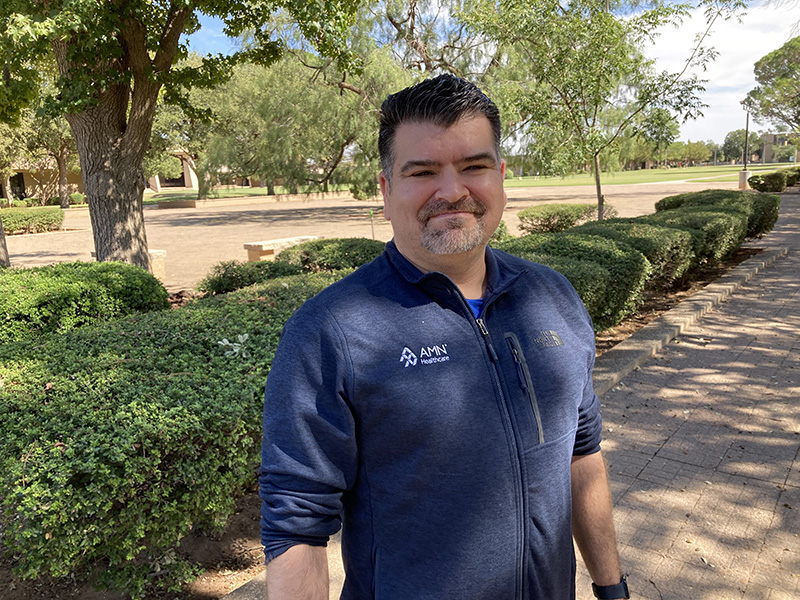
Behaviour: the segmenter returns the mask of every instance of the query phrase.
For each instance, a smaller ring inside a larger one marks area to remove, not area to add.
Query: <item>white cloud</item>
[[[769,6],[760,5],[749,8],[739,23],[735,19],[716,23],[705,45],[713,47],[720,55],[708,66],[707,71],[696,74],[707,81],[701,99],[709,107],[703,110],[704,116],[681,126],[681,139],[722,141],[728,131],[745,128],[746,114],[739,103],[756,84],[753,71],[754,63],[798,34],[796,27],[800,19],[800,1],[780,4],[773,3]],[[646,51],[647,55],[656,59],[656,69],[674,71],[681,70],[693,44],[695,35],[704,29],[705,21],[701,11],[697,11],[677,29],[666,28],[654,45]],[[750,122],[751,129],[770,130],[770,125]]]

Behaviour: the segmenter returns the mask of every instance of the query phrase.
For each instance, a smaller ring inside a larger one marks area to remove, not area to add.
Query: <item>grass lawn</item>
[[[232,186],[228,187],[218,187],[208,199],[218,199],[257,196],[268,196],[268,189],[265,187],[247,187]],[[187,190],[180,188],[172,190],[168,189],[144,198],[144,204],[149,205],[156,204],[160,201],[196,200],[197,196],[197,190]],[[348,186],[330,186],[329,191],[334,192],[348,189]],[[275,190],[276,194],[286,194],[290,192],[279,186],[276,186]],[[308,193],[318,193],[320,190],[316,190]]]
[[[602,185],[652,183],[688,180],[711,183],[716,182],[738,182],[738,173],[742,170],[740,165],[719,165],[665,169],[654,169],[605,173],[600,176]],[[592,174],[577,174],[564,177],[527,177],[506,179],[504,183],[506,188],[560,186],[590,186],[595,184]],[[197,199],[196,190],[175,189],[164,191],[144,198],[144,205],[154,205],[160,201]],[[211,198],[229,198],[267,195],[267,188],[233,187],[218,187]],[[772,171],[782,168],[793,167],[794,163],[780,163],[782,164],[748,165],[749,169],[755,173],[761,171]],[[333,186],[330,191],[339,191],[346,190],[348,186]],[[289,193],[282,188],[276,187],[276,194]]]
[[[738,181],[738,174],[742,169],[741,165],[719,165],[664,169],[652,169],[632,171],[623,171],[601,174],[601,184],[606,185],[621,184],[621,185],[689,180],[704,182],[713,182]],[[564,177],[529,177],[506,179],[505,184],[506,188],[525,187],[569,186],[594,185],[594,177],[590,174],[577,174]],[[782,164],[748,165],[749,169],[755,173],[761,171],[773,171],[779,168],[786,168],[794,166],[791,162]]]

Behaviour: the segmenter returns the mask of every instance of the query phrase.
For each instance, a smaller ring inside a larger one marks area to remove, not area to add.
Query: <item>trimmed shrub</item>
[[[555,233],[564,231],[581,223],[592,220],[597,219],[597,204],[545,204],[526,208],[520,211],[518,215],[520,222],[520,229],[528,234],[539,233]],[[614,218],[618,213],[613,206],[606,204],[604,208],[604,218]]]
[[[129,264],[112,262],[92,263],[76,262],[26,269],[11,268],[0,270],[0,339],[4,343],[16,342],[50,332],[62,332],[100,321],[117,318],[135,313],[169,308],[168,295],[162,284],[148,272]]]
[[[571,229],[569,232],[590,235],[597,235],[627,244],[642,253],[648,260],[652,267],[651,275],[647,287],[668,287],[686,275],[694,260],[692,235],[686,231],[639,222],[633,219],[615,219],[598,222],[590,222]]]
[[[567,257],[532,253],[523,251],[518,255],[522,258],[550,267],[565,276],[576,290],[588,312],[597,325],[594,317],[603,313],[607,290],[613,283],[607,269],[594,262]]]
[[[255,262],[224,261],[214,266],[209,274],[197,284],[197,290],[203,293],[207,296],[226,293],[258,283],[262,283],[275,278],[293,275],[301,273],[303,268],[298,265],[282,262],[254,261]]]
[[[287,263],[301,267],[305,271],[313,272],[328,271],[358,267],[369,262],[380,255],[385,250],[385,242],[363,238],[332,238],[308,241],[285,249],[276,258],[276,262]]]
[[[800,182],[800,168],[795,167],[793,168],[787,169],[783,172],[785,172],[787,176],[786,187],[792,187],[796,185]]]
[[[764,175],[764,191],[769,192],[783,192],[787,186],[787,173],[783,170],[769,173]]]
[[[723,190],[707,190],[700,192],[693,192],[664,198],[655,205],[658,212],[675,208],[692,206],[732,208],[742,211],[748,218],[746,236],[750,238],[760,237],[771,230],[777,220],[780,206],[780,197],[773,194],[758,193],[751,191]]]
[[[649,262],[641,253],[625,244],[597,236],[575,234],[570,232],[556,234],[534,234],[514,239],[502,244],[500,248],[519,257],[525,254],[547,255],[596,263],[606,269],[612,283],[606,287],[603,301],[598,303],[597,312],[590,314],[598,330],[616,325],[626,316],[634,312],[642,300],[643,289],[651,269]]]
[[[85,194],[78,192],[70,194],[70,205],[79,204],[86,204],[86,198]]]
[[[694,236],[694,251],[698,265],[706,264],[715,265],[738,248],[744,239],[747,229],[747,215],[740,210],[724,207],[707,207],[697,206],[663,211],[643,217],[637,217],[637,221],[670,227],[695,230],[699,233]]]
[[[491,247],[496,247],[504,241],[512,238],[504,221],[501,221],[493,234],[488,242]]]
[[[8,553],[18,557],[16,573],[23,578],[93,571],[101,583],[140,597],[146,582],[174,583],[183,571],[175,563],[162,571],[179,539],[195,527],[220,527],[233,510],[235,497],[252,484],[259,457],[264,382],[285,321],[306,300],[343,274],[306,274],[273,281],[224,296],[201,299],[179,310],[153,312],[0,348],[0,484],[5,492],[0,500],[0,540]]]
[[[60,207],[43,207],[39,208],[12,208],[0,210],[0,217],[6,234],[38,233],[60,229],[63,223],[64,213]],[[12,201],[12,206],[16,206],[16,201]]]
[[[766,185],[764,181],[764,174],[757,174],[748,178],[748,185],[754,190],[762,192],[766,192]]]

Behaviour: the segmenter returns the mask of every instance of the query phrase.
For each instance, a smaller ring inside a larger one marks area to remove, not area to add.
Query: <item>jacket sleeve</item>
[[[582,315],[586,323],[586,378],[582,396],[578,409],[578,426],[573,454],[575,456],[586,455],[598,452],[602,438],[602,421],[600,413],[600,402],[594,391],[593,372],[595,361],[595,343],[594,330],[591,319],[576,292],[575,293],[579,305],[577,309]]]
[[[354,418],[348,401],[346,382],[351,381],[345,343],[338,326],[319,303],[310,302],[317,308],[304,306],[287,323],[269,372],[264,403],[262,461],[259,476],[260,495],[262,499],[261,536],[267,563],[295,544],[324,546],[341,525],[342,493],[353,486],[357,471],[357,450]]]

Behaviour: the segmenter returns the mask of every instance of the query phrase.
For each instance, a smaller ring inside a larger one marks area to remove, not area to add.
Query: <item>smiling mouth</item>
[[[463,199],[455,203],[451,203],[445,201],[431,202],[425,205],[418,215],[419,221],[425,224],[434,219],[451,216],[464,218],[467,215],[474,215],[475,219],[480,219],[487,211],[486,207],[470,198],[468,199]]]

